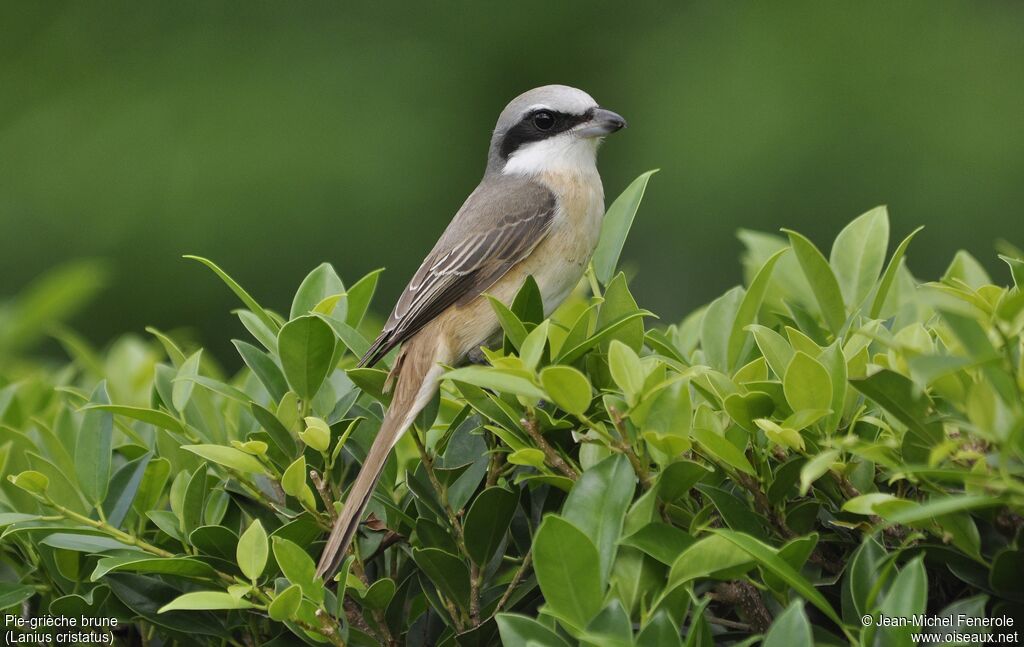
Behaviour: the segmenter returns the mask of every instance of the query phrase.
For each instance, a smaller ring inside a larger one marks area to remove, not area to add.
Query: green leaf
[[[678,586],[699,578],[710,577],[717,579],[729,579],[739,576],[751,569],[754,562],[747,553],[721,536],[709,535],[701,538],[684,549],[673,562],[669,572],[665,594],[669,593]]]
[[[143,555],[140,551],[129,545],[106,536],[59,532],[48,535],[38,543],[56,548],[87,553],[100,553],[117,550],[131,550]]]
[[[542,370],[540,374],[540,380],[543,387],[554,403],[560,408],[569,413],[577,416],[585,413],[591,403],[591,384],[585,375],[574,368],[567,366],[551,366]]]
[[[17,487],[28,492],[41,495],[45,494],[49,486],[49,480],[46,475],[38,471],[27,470],[15,475],[8,475],[8,479]]]
[[[328,324],[342,344],[345,347],[356,356],[361,357],[368,351],[370,344],[366,339],[359,331],[345,323],[335,318],[323,315],[318,315],[321,320]]]
[[[625,322],[603,337],[601,342],[602,348],[612,339],[618,340],[637,352],[641,350],[644,340],[644,324],[642,317],[636,316],[642,313],[629,290],[625,275],[620,272],[607,286],[599,307],[596,325],[597,332],[606,330],[625,318]]]
[[[288,389],[286,380],[281,370],[270,356],[256,347],[241,340],[231,340],[245,363],[261,382],[274,401],[278,401]]]
[[[1014,283],[1015,286],[1019,289],[1024,290],[1024,260],[1000,254],[999,258],[1005,262],[1009,266]]]
[[[927,602],[927,576],[923,562],[924,555],[920,555],[909,562],[900,570],[879,606],[879,612],[891,618],[907,618],[925,613]],[[911,634],[919,629],[912,627],[882,626],[877,632],[889,640],[881,640],[882,644],[904,645],[911,647],[915,644],[911,639]]]
[[[637,636],[636,643],[637,647],[682,647],[682,642],[679,631],[668,612],[663,609],[658,611]]]
[[[238,471],[244,473],[261,474],[268,475],[267,468],[253,456],[232,447],[210,444],[200,444],[198,445],[182,445],[181,449],[195,454],[210,461]]]
[[[785,375],[786,370],[795,352],[789,342],[777,332],[763,326],[754,324],[748,327],[755,339],[756,343],[761,351],[763,356],[772,370],[780,379]]]
[[[202,354],[202,348],[190,356],[181,366],[178,370],[173,384],[172,397],[172,403],[176,411],[184,411],[190,399],[194,386],[194,381],[190,378],[196,378],[199,374],[199,370]]]
[[[186,536],[202,524],[208,490],[206,463],[201,463],[190,476],[186,471],[181,474],[189,477],[185,485],[180,507],[177,511],[181,520],[181,527]],[[172,509],[174,509],[174,488],[172,483]]]
[[[750,391],[744,394],[734,393],[726,396],[723,401],[724,408],[729,415],[739,426],[748,431],[756,431],[755,419],[769,416],[775,409],[774,403],[769,395],[758,391]]]
[[[384,611],[393,598],[396,591],[395,580],[385,577],[373,582],[362,596],[362,603],[367,609]]]
[[[593,566],[599,562],[598,550],[584,532],[568,521],[554,515],[548,515],[543,520],[534,538],[533,549],[536,576],[546,603],[546,609],[574,629],[579,630],[585,627],[601,608],[603,596],[603,588],[599,571]]]
[[[727,465],[752,476],[756,476],[755,471],[742,451],[724,437],[709,429],[701,427],[695,427],[692,431],[693,438],[714,458]]]
[[[625,610],[621,600],[615,599],[608,603],[590,623],[582,636],[585,641],[600,644],[605,647],[632,647],[632,625],[629,615]]]
[[[232,312],[239,317],[239,319],[248,332],[266,349],[270,352],[276,355],[277,351],[277,341],[276,336],[279,326],[272,329],[265,324],[261,319],[248,310],[243,309],[239,309]]]
[[[738,286],[731,289],[710,304],[705,312],[700,325],[700,339],[705,361],[708,365],[722,371],[729,371],[729,349],[732,325],[736,318],[745,295],[745,290]]]
[[[519,614],[501,613],[495,617],[500,633],[502,644],[507,645],[537,645],[541,647],[569,647],[568,643],[550,628],[533,618]]]
[[[599,559],[597,564],[602,584],[606,582],[614,559],[626,512],[633,499],[637,479],[629,460],[622,454],[616,453],[583,472],[574,485],[562,508],[563,517],[586,535],[597,548]]]
[[[239,298],[246,306],[259,320],[265,326],[275,333],[279,330],[280,326],[239,284],[214,263],[206,258],[190,255],[185,255],[184,258],[198,261],[212,270]]]
[[[306,427],[299,435],[302,442],[311,448],[319,452],[324,453],[329,449],[331,438],[330,426],[323,419],[313,416],[307,416],[304,420]]]
[[[833,389],[830,375],[825,367],[819,362],[802,351],[798,351],[794,354],[792,359],[787,367],[783,381],[785,395],[788,402],[794,411],[809,409],[830,409],[833,397]]]
[[[477,496],[467,514],[464,523],[465,546],[470,558],[478,565],[484,566],[496,552],[510,525],[518,504],[518,494],[501,487],[488,487]]]
[[[462,382],[483,388],[491,389],[498,392],[512,394],[540,400],[545,399],[545,393],[535,385],[528,373],[482,366],[469,366],[449,371],[443,377],[453,381]]]
[[[545,456],[542,450],[534,448],[522,448],[514,451],[508,455],[507,460],[510,464],[517,465],[531,466],[539,469],[543,468],[545,461]]]
[[[522,285],[516,294],[510,307],[514,315],[525,324],[533,324],[538,325],[545,319],[543,298],[538,285],[532,275],[528,275],[524,280]]]
[[[454,555],[437,548],[413,549],[413,558],[415,562],[446,597],[452,600],[463,609],[468,609],[470,592],[470,576],[469,571],[464,562]]]
[[[874,607],[874,595],[885,583],[886,573],[879,573],[879,565],[885,554],[874,536],[868,535],[854,552],[847,567],[842,586],[843,613],[851,622],[856,618],[860,618]]]
[[[213,567],[197,558],[189,557],[174,557],[166,558],[137,554],[105,557],[99,559],[94,570],[90,576],[90,580],[95,582],[112,572],[133,572],[153,574],[170,575],[193,578],[212,579],[217,577],[216,571]]]
[[[967,285],[973,290],[978,290],[981,286],[993,283],[981,264],[967,250],[958,250],[955,255],[953,260],[948,267],[942,278],[942,282],[949,283],[959,281]]]
[[[898,246],[886,267],[874,297],[872,303],[869,313],[870,318],[875,319],[879,317],[890,290],[895,280],[902,260],[909,245],[912,240],[924,227],[918,227],[907,236]]]
[[[617,340],[613,340],[609,346],[608,357],[609,367],[612,378],[615,382],[624,392],[630,400],[634,401],[642,393],[646,377],[645,371],[637,354],[627,345]]]
[[[615,337],[618,332],[628,327],[633,322],[648,316],[654,316],[648,310],[640,310],[623,316],[601,328],[593,335],[578,343],[569,344],[573,335],[568,336],[559,351],[558,364],[571,364],[583,356],[589,350]],[[639,339],[643,339],[642,333]]]
[[[674,502],[686,495],[689,489],[713,472],[711,468],[699,463],[684,459],[672,463],[663,469],[658,476],[657,487],[658,497],[667,502]]]
[[[826,368],[830,378],[832,393],[829,406],[822,409],[831,409],[832,412],[825,424],[825,431],[830,434],[837,430],[842,419],[846,403],[846,395],[848,390],[847,377],[847,362],[840,341],[838,340],[823,350],[818,357],[819,363]],[[800,411],[794,407],[795,411]]]
[[[886,206],[879,206],[851,221],[836,237],[830,255],[830,263],[846,303],[854,307],[864,302],[879,276],[885,261],[889,237],[889,222]]]
[[[284,455],[289,456],[294,455],[296,449],[296,445],[291,433],[274,413],[254,402],[249,405],[255,419],[266,432],[275,445],[279,448]]]
[[[377,269],[365,275],[349,288],[347,292],[347,311],[345,315],[345,323],[352,328],[357,328],[365,315],[374,294],[382,269]]]
[[[764,568],[770,571],[784,581],[802,597],[813,604],[831,620],[837,624],[842,626],[842,621],[828,602],[820,592],[797,571],[778,555],[774,549],[748,535],[730,530],[718,529],[711,529],[714,533],[723,537],[745,551],[752,557]]]
[[[141,484],[150,460],[153,456],[153,452],[147,452],[138,458],[123,465],[111,478],[107,496],[103,503],[103,507],[107,521],[111,526],[120,527],[130,509]]]
[[[178,419],[165,412],[154,409],[123,405],[101,404],[83,406],[82,411],[102,411],[131,418],[170,431],[181,434],[185,434],[185,427]]]
[[[293,584],[278,594],[270,603],[267,608],[268,614],[272,619],[279,622],[294,619],[299,608],[302,597],[301,589],[298,585]]]
[[[765,637],[762,647],[790,647],[794,645],[813,645],[811,626],[803,607],[803,600],[795,599],[780,615],[776,617]]]
[[[305,596],[319,604],[324,599],[324,587],[321,578],[317,577],[315,565],[312,559],[305,550],[293,542],[274,535],[273,540],[273,550],[275,558],[282,572],[291,583],[299,586]]]
[[[606,285],[612,277],[618,263],[619,257],[650,178],[658,169],[642,173],[624,190],[608,209],[603,220],[600,238],[593,256],[593,265],[597,279]]]
[[[837,450],[827,450],[815,456],[815,457],[803,465],[800,471],[800,491],[801,495],[806,494],[812,484],[829,470],[841,453]]]
[[[181,610],[212,610],[245,609],[253,608],[253,604],[243,599],[239,599],[226,592],[220,591],[201,591],[183,594],[159,609],[158,613]]]
[[[845,323],[846,315],[844,302],[837,280],[825,258],[813,243],[801,234],[787,229],[782,229],[788,236],[802,270],[810,285],[823,317],[829,329],[837,335]]]
[[[635,532],[621,540],[622,545],[634,547],[644,552],[665,565],[671,566],[683,551],[694,543],[694,538],[684,531],[678,528],[659,521],[655,521],[647,524]]]
[[[692,405],[690,396],[688,380],[678,380],[657,392],[642,424],[642,429],[644,434],[652,433],[664,440],[666,436],[676,438],[677,445],[680,440],[685,446],[681,451],[688,451],[690,443],[689,434],[692,424]]]
[[[890,370],[882,370],[868,377],[849,381],[853,387],[874,401],[907,427],[912,442],[908,445],[905,438],[904,455],[907,460],[924,462],[933,447],[942,441],[944,433],[939,423],[930,421],[929,411],[931,407],[931,402],[927,395],[918,394],[915,385],[907,378]]]
[[[5,582],[0,584],[0,609],[8,609],[20,604],[37,593],[36,588],[32,586]]]
[[[259,578],[265,568],[269,553],[268,537],[259,519],[253,521],[245,532],[240,536],[236,550],[236,561],[243,574],[254,582]]]
[[[548,335],[550,327],[550,322],[547,320],[538,325],[526,336],[519,350],[519,354],[524,366],[527,370],[534,371],[536,370],[543,356],[548,340]]]
[[[86,411],[82,421],[75,449],[75,468],[82,494],[87,501],[98,506],[105,498],[108,490],[111,466],[113,427],[113,415],[109,412],[101,410]],[[90,397],[90,404],[110,404],[105,381],[98,384]]]
[[[336,339],[331,327],[322,319],[316,316],[304,315],[290,321],[281,328],[278,337],[278,348],[285,376],[290,386],[299,397],[307,400],[313,397],[333,368],[331,364],[335,348]]]
[[[301,494],[306,484],[307,469],[304,455],[300,455],[285,471],[280,481],[282,488],[286,494],[297,497]]]
[[[343,294],[345,290],[343,283],[330,263],[322,263],[309,273],[303,280],[294,296],[290,311],[289,319],[294,319],[311,311],[324,299],[331,296]],[[333,307],[331,312],[324,313],[330,315],[334,314],[340,319],[344,319],[345,313],[334,313]]]
[[[958,512],[977,509],[997,507],[1004,504],[1003,500],[998,497],[976,494],[945,494],[920,503],[915,501],[895,509],[876,509],[876,513],[890,523],[910,524]]]
[[[513,349],[519,349],[524,341],[528,334],[526,327],[512,311],[509,307],[493,296],[486,295],[502,329],[506,338],[511,344]]]
[[[735,367],[741,359],[741,353],[746,342],[746,332],[749,325],[754,324],[768,288],[774,267],[780,257],[789,250],[784,248],[772,254],[762,266],[754,277],[740,302],[734,319],[732,323],[727,343],[727,367]]]

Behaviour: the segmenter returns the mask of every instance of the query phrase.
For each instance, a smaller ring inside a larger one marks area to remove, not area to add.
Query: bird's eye
[[[533,117],[533,123],[539,130],[546,131],[551,129],[555,124],[555,118],[550,112],[544,111],[539,111]]]

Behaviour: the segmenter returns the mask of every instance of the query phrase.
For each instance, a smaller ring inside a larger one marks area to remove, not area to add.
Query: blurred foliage
[[[1024,141],[1019,115],[1024,99],[1024,4],[1016,1],[691,3],[554,3],[538,0],[509,3],[213,3],[192,1],[121,3],[6,2],[0,8],[0,82],[5,100],[0,101],[0,296],[11,296],[59,261],[86,256],[111,260],[114,282],[75,325],[88,339],[105,344],[117,333],[153,324],[203,340],[226,359],[235,324],[219,305],[222,295],[191,265],[174,260],[187,251],[215,257],[267,302],[284,302],[313,260],[330,259],[344,277],[383,267],[381,302],[390,304],[483,171],[488,133],[504,103],[522,90],[551,81],[578,85],[627,117],[631,127],[603,150],[601,164],[608,195],[616,195],[636,173],[638,163],[664,169],[624,258],[647,278],[637,283],[638,298],[666,316],[679,317],[738,282],[733,232],[742,227],[773,231],[782,221],[820,242],[834,236],[848,216],[883,201],[893,206],[898,230],[926,223],[914,260],[917,273],[934,277],[958,246],[988,250],[999,235],[1023,242],[1005,223],[1019,220],[1024,188],[1019,179]],[[980,260],[991,273],[997,270],[987,253]]]
[[[868,212],[841,230],[827,259],[805,236],[744,233],[746,281],[674,325],[654,325],[614,266],[650,174],[643,175],[611,206],[594,263],[578,293],[545,321],[538,286],[529,279],[511,305],[494,304],[505,334],[501,346],[487,351],[488,364],[452,369],[437,397],[395,449],[336,586],[314,577],[314,559],[387,407],[386,368],[352,368],[369,341],[359,329],[376,286],[377,273],[346,286],[329,263],[316,267],[295,291],[287,317],[261,305],[215,263],[194,257],[218,275],[245,307],[235,312],[252,338],[232,341],[246,368],[227,376],[201,351],[152,328],[152,343],[126,336],[103,354],[70,344],[71,364],[0,384],[1,605],[35,617],[45,613],[117,617],[125,639],[161,637],[177,644],[343,644],[609,646],[751,645],[763,636],[766,645],[910,645],[909,627],[862,627],[861,618],[931,613],[1021,617],[1024,506],[1024,258],[1006,255],[1002,280],[994,281],[970,254],[958,252],[939,282],[919,283],[904,263],[913,232],[889,254],[890,222],[884,207]]]

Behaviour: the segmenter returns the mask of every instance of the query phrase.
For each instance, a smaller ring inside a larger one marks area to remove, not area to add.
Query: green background
[[[327,259],[349,283],[373,268],[386,267],[374,309],[384,313],[483,171],[489,130],[504,103],[526,88],[552,82],[577,85],[630,120],[630,128],[607,142],[599,162],[610,199],[643,170],[658,167],[624,253],[641,304],[671,319],[741,281],[736,229],[795,228],[820,243],[831,239],[846,221],[879,203],[889,204],[896,241],[920,223],[928,226],[911,247],[910,266],[919,277],[936,277],[956,249],[968,248],[1004,278],[992,247],[998,238],[1024,243],[1020,205],[1024,203],[1024,2],[551,3],[379,3],[371,8],[344,2],[2,3],[0,25],[0,300],[60,262],[82,257],[103,259],[109,269],[108,287],[73,322],[97,344],[150,324],[166,329],[185,327],[223,358],[226,340],[242,330],[229,311],[237,303],[212,273],[179,255],[190,252],[215,259],[266,305],[287,312],[288,299],[307,270]]]

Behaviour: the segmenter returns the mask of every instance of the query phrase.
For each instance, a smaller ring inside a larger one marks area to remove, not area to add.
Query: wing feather
[[[397,346],[408,339],[451,305],[467,303],[488,289],[512,267],[526,257],[546,235],[555,216],[556,198],[546,187],[526,178],[490,178],[470,196],[404,290],[380,335],[360,361],[359,366],[372,365]]]

